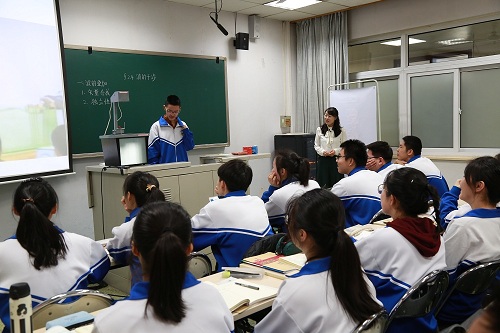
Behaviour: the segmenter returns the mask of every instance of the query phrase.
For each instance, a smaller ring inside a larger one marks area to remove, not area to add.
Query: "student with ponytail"
[[[129,215],[121,225],[113,228],[112,232],[114,236],[108,243],[106,247],[111,257],[119,264],[129,264],[131,272],[131,286],[136,283],[142,281],[142,270],[138,258],[133,256],[131,252],[131,238],[135,219],[142,206],[148,203],[158,201],[165,201],[165,197],[163,193],[159,188],[159,183],[156,177],[148,173],[137,171],[126,177],[123,186],[123,195],[120,201]]]
[[[390,172],[379,187],[383,212],[391,216],[394,220],[387,224],[386,228],[376,230],[369,236],[361,239],[355,243],[361,260],[361,264],[377,291],[377,297],[383,304],[389,313],[406,292],[419,280],[424,276],[434,270],[440,270],[446,268],[444,241],[440,235],[441,229],[439,225],[439,197],[434,187],[428,184],[426,177],[421,171],[413,168],[405,167]],[[424,333],[429,332],[437,332],[437,323],[432,313],[427,316],[415,319],[409,318],[396,319],[392,321],[386,332]],[[434,221],[426,215],[429,209],[429,199],[433,199],[434,213],[438,221]]]
[[[21,182],[14,194],[12,211],[19,219],[15,235],[0,243],[0,313],[2,321],[5,325],[4,331],[10,331],[9,296],[9,289],[12,284],[20,282],[27,282],[30,287],[33,307],[54,295],[72,290],[86,288],[88,284],[101,281],[109,270],[110,263],[107,254],[100,244],[86,237],[64,231],[56,226],[51,220],[58,207],[58,200],[56,192],[47,182],[39,178],[34,178]]]
[[[136,284],[132,287],[130,297],[101,312],[95,319],[93,333],[104,332],[144,332],[153,333],[162,332],[181,333],[204,332],[231,332],[234,328],[233,318],[222,297],[216,289],[209,285],[201,283],[188,271],[188,254],[193,250],[190,216],[180,205],[168,202],[154,202],[144,206],[138,215],[133,228],[132,252],[138,257],[143,267],[144,281]]]
[[[255,333],[268,332],[306,332],[311,333],[320,332],[341,333],[350,332],[360,323],[372,315],[380,311],[382,307],[375,297],[375,289],[362,270],[358,254],[350,238],[344,231],[345,215],[342,203],[338,197],[325,189],[315,189],[291,200],[287,207],[288,232],[294,244],[306,254],[307,262],[301,270],[284,281],[274,302],[271,311],[255,328]]]
[[[286,228],[284,224],[284,216],[287,202],[292,196],[301,194],[307,191],[320,187],[318,183],[314,180],[309,179],[310,168],[309,161],[305,158],[301,157],[291,150],[282,150],[275,153],[272,170],[268,177],[270,185],[268,190],[262,194],[262,199],[265,204],[271,226],[275,227],[279,230]]]

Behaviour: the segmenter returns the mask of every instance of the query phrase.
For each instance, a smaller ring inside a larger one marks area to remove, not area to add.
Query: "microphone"
[[[214,19],[210,14],[210,17],[212,20],[217,26],[220,31],[226,36],[228,35],[228,31],[220,24],[218,23],[216,19]]]

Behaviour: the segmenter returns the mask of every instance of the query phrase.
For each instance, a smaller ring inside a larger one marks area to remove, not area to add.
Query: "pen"
[[[255,290],[259,290],[259,287],[251,285],[241,283],[237,282],[235,282],[235,284],[240,286],[249,288]]]

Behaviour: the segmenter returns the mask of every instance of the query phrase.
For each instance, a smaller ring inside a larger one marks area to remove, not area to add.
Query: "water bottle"
[[[20,282],[22,283],[17,283],[10,286],[9,295],[10,296],[9,303],[11,326],[11,333],[29,333],[33,332],[32,319],[32,304],[31,299],[30,288],[28,284],[24,282]]]

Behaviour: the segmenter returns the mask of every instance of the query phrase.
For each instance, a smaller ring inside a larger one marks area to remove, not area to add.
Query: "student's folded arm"
[[[191,221],[193,234],[193,240],[194,250],[197,251],[212,245],[216,244],[218,239],[218,230],[215,228],[212,220],[205,208],[201,208],[200,213],[192,217]]]
[[[279,188],[272,185],[270,185],[267,191],[265,191],[262,195],[261,199],[262,199],[264,203],[267,203],[272,194]]]
[[[91,267],[88,277],[89,282],[97,282],[102,281],[108,272],[110,267],[110,260],[106,252],[100,243],[93,241],[91,244],[90,254],[91,253],[90,263]]]

